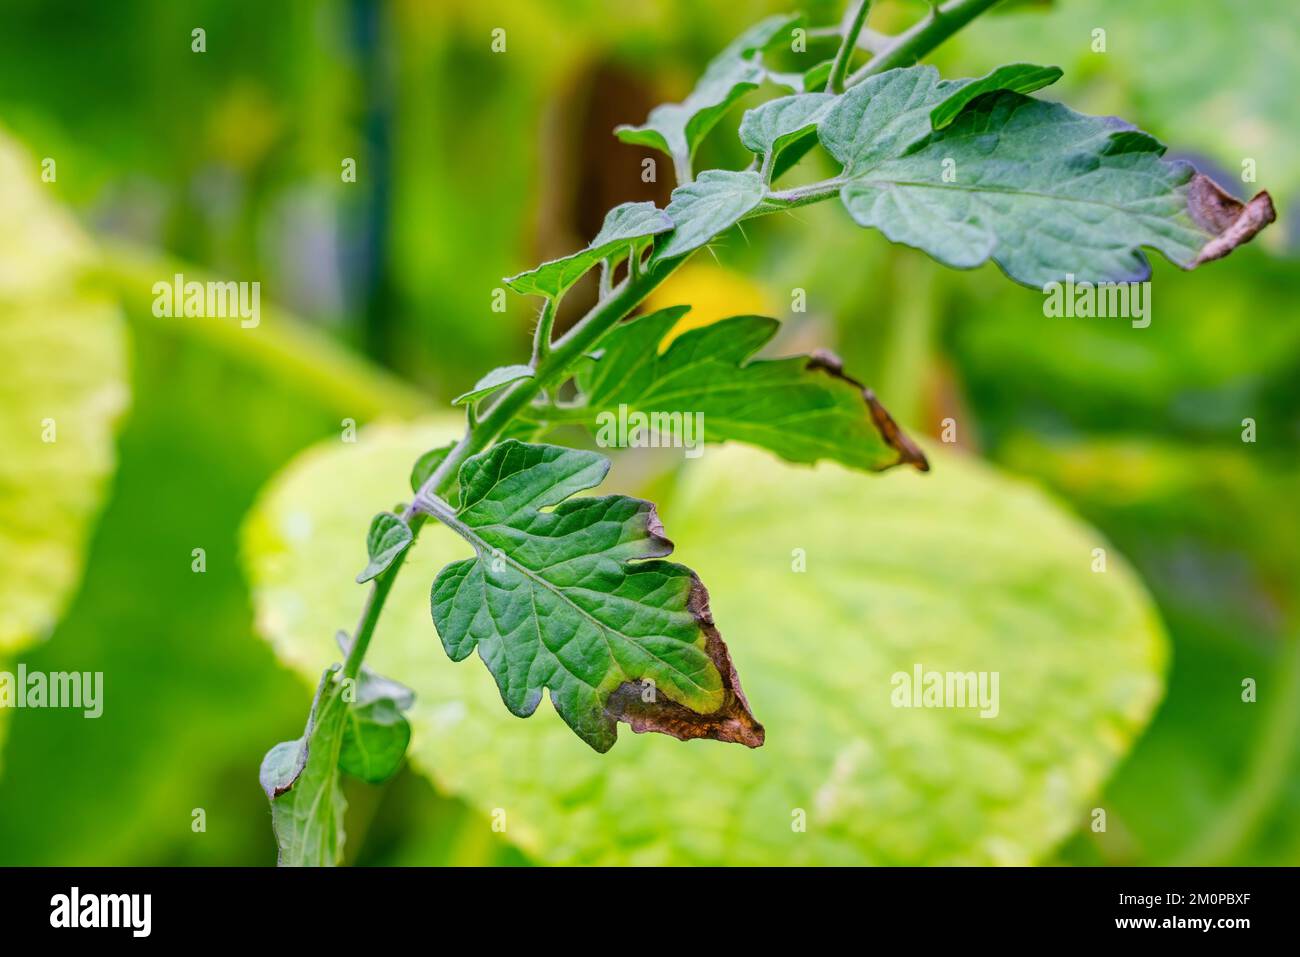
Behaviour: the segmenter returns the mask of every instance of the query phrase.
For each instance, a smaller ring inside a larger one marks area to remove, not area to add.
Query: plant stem
[[[534,369],[549,354],[551,347],[551,337],[557,306],[555,299],[547,298],[535,329],[532,362]]]
[[[844,83],[857,43],[858,38],[864,26],[871,4],[871,0],[858,0],[857,6],[850,21],[847,29],[844,33],[825,88],[826,92],[838,95],[844,91]]]
[[[572,364],[595,347],[602,337],[633,310],[684,261],[685,256],[659,263],[652,269],[630,276],[595,306],[535,363],[535,376],[517,382],[506,390],[486,415],[471,428],[418,491],[401,515],[412,531],[412,546],[427,518],[420,504],[445,495],[460,465],[470,456],[486,448],[505,428],[542,390],[560,384]],[[352,640],[344,667],[344,677],[355,679],[394,581],[410,551],[408,546],[372,584]],[[547,338],[555,312],[549,300],[539,324],[547,323]]]
[[[932,10],[930,15],[894,39],[891,44],[848,78],[844,87],[851,88],[871,76],[896,67],[912,65],[942,42],[1000,0],[952,0]]]
[[[600,340],[684,262],[686,257],[677,257],[643,271],[630,265],[628,277],[592,308],[571,330],[553,343],[549,343],[556,307],[549,299],[541,315],[534,344],[534,377],[519,380],[505,390],[483,418],[474,423],[417,493],[402,515],[416,539],[428,515],[417,506],[420,501],[445,496],[462,462],[488,446],[541,392],[560,385],[574,361],[593,350]],[[894,39],[890,46],[843,82],[847,88],[891,67],[912,64],[999,0],[951,0],[915,26]],[[343,673],[355,679],[396,575],[402,566],[409,547],[373,583],[351,642]],[[769,194],[746,218],[811,204],[836,195],[844,182],[832,179]],[[871,3],[861,0],[835,63],[844,58],[846,68]],[[690,182],[689,159],[674,157],[679,182]]]

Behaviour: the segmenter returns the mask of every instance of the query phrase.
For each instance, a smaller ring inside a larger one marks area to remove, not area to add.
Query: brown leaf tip
[[[1215,181],[1197,172],[1188,185],[1188,211],[1196,224],[1214,235],[1201,249],[1189,268],[1222,258],[1239,246],[1248,242],[1265,227],[1276,220],[1276,211],[1268,191],[1261,191],[1244,204],[1221,188]]]
[[[871,416],[874,425],[887,445],[899,453],[898,460],[886,466],[881,470],[908,463],[923,473],[930,470],[927,458],[917,445],[898,425],[870,388],[844,372],[842,359],[831,350],[817,349],[809,357],[807,369],[824,371],[833,377],[844,381],[860,391]]]
[[[713,621],[707,591],[697,575],[693,577],[687,606],[706,636],[705,650],[721,676],[724,695],[721,707],[713,713],[700,714],[657,693],[647,702],[643,693],[647,686],[639,681],[624,681],[609,697],[606,703],[606,713],[616,720],[624,721],[636,733],[655,732],[667,734],[682,740],[705,738],[757,748],[765,742],[765,730],[753,716],[726,646]]]

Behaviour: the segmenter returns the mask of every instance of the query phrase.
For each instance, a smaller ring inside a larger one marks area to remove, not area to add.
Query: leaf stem
[[[871,4],[871,0],[858,0],[857,6],[844,33],[825,88],[826,92],[838,95],[844,91],[844,82],[854,53],[857,47],[858,38],[864,26]]]
[[[896,37],[888,46],[848,78],[844,88],[850,88],[877,74],[896,67],[912,65],[933,49],[976,17],[995,5],[1000,0],[951,0],[947,3],[933,8],[931,13],[908,30]]]

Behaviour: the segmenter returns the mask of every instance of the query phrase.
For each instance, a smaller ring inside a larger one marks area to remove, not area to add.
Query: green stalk
[[[970,21],[996,4],[1000,0],[952,0],[935,8],[930,15],[894,39],[892,43],[849,77],[845,86],[851,88],[869,77],[893,68],[912,65],[953,34],[967,25]]]
[[[858,38],[864,26],[871,4],[871,0],[859,0],[848,27],[843,36],[825,88],[826,92],[838,95],[844,91],[844,83],[852,57],[857,45]]]
[[[417,507],[421,499],[440,498],[446,494],[461,464],[469,457],[487,448],[540,393],[561,384],[574,362],[594,349],[602,338],[684,262],[686,257],[677,257],[644,271],[631,262],[628,277],[590,310],[570,331],[550,346],[534,347],[534,377],[518,381],[502,392],[486,415],[471,423],[464,436],[415,495],[402,514],[416,538],[428,515]],[[952,0],[910,30],[898,36],[890,46],[844,82],[846,88],[891,67],[915,62],[999,0]],[[409,547],[373,583],[352,641],[344,668],[344,675],[355,679],[393,583]],[[834,179],[769,194],[748,218],[818,202],[837,194],[843,182]],[[859,5],[840,49],[846,66],[862,30],[870,4],[864,0]],[[554,304],[548,304],[538,325],[548,340],[554,316]],[[679,182],[690,182],[690,169],[675,157]]]

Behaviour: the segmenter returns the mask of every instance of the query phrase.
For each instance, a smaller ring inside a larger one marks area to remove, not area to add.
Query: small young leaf
[[[519,380],[533,377],[534,371],[529,365],[509,365],[495,368],[484,375],[471,390],[454,398],[451,404],[456,405],[472,402],[491,394],[508,385]]]
[[[603,753],[616,741],[616,722],[623,719],[636,731],[658,731],[685,739],[703,737],[760,746],[764,731],[751,714],[724,643],[713,623],[704,586],[690,569],[661,559],[672,551],[652,503],[620,495],[571,499],[570,495],[601,483],[610,461],[596,453],[507,440],[467,460],[460,471],[461,507],[453,514],[435,516],[473,545],[477,556],[448,565],[435,577],[431,597],[432,616],[448,656],[459,662],[476,649],[494,677],[507,709],[524,718],[533,713],[547,687],[558,715],[587,743]]]
[[[756,154],[766,157],[770,154],[777,153],[802,134],[816,127],[820,120],[836,101],[836,96],[824,93],[804,93],[775,99],[745,112],[739,128],[740,139],[747,149]]]
[[[410,484],[412,492],[418,492],[434,473],[442,462],[458,443],[452,442],[442,446],[428,451],[422,454],[413,466],[410,476]]]
[[[340,770],[371,783],[380,783],[390,778],[400,765],[410,740],[411,729],[402,712],[410,708],[415,696],[410,689],[363,667],[358,684],[356,698],[349,706],[347,719],[344,725],[339,761]]]
[[[674,424],[672,418],[699,414],[702,431],[696,441],[743,441],[766,448],[792,462],[810,463],[829,458],[851,467],[877,471],[908,462],[923,471],[928,467],[924,455],[896,424],[871,391],[843,374],[837,359],[828,353],[767,360],[750,360],[778,331],[780,322],[763,316],[738,316],[683,333],[660,355],[660,343],[689,307],[673,307],[621,324],[603,340],[600,357],[580,364],[575,379],[583,395],[582,423],[597,435],[618,417],[619,406],[645,414],[652,421]],[[545,419],[546,410],[537,410],[538,419]]]
[[[680,104],[664,104],[653,109],[642,126],[618,126],[614,132],[622,142],[658,149],[672,156],[679,171],[688,173],[695,149],[709,131],[744,93],[757,87],[767,74],[761,63],[761,53],[801,21],[801,16],[779,15],[765,19],[740,36],[711,61],[692,93]]]
[[[641,241],[672,229],[673,222],[664,211],[647,201],[625,203],[610,209],[598,234],[586,248],[571,255],[544,263],[534,269],[506,279],[506,283],[518,293],[539,295],[555,299],[561,296],[590,269],[604,259],[626,255],[629,250],[643,248]]]
[[[386,570],[398,556],[410,546],[414,536],[404,520],[391,512],[380,512],[372,521],[367,538],[369,561],[364,570],[356,576],[357,583],[364,583],[373,579]]]
[[[273,828],[278,846],[278,863],[282,866],[335,866],[341,861],[344,841],[344,817],[346,803],[339,786],[339,756],[347,707],[342,695],[342,685],[335,679],[339,666],[333,666],[322,675],[303,737],[294,742],[284,742],[273,747],[264,758],[259,777],[271,803]]]
[[[671,200],[666,210],[676,228],[657,240],[650,265],[695,250],[740,221],[762,201],[765,191],[762,177],[756,172],[744,171],[710,170],[703,173],[695,182],[676,188],[671,195]]]
[[[1185,269],[1224,256],[1276,218],[1267,192],[1244,206],[1186,163],[1164,161],[1162,144],[1114,118],[1096,118],[1010,91],[984,95],[971,103],[946,127],[909,144],[904,136],[886,135],[851,157],[845,167],[854,177],[840,191],[844,204],[857,224],[878,228],[890,239],[920,248],[947,265],[968,269],[993,258],[1013,280],[1038,288],[1073,273],[1080,281],[1127,282],[1147,280],[1151,268],[1140,247],[1152,247]],[[895,152],[884,156],[882,142]],[[863,127],[877,125],[867,116]]]

